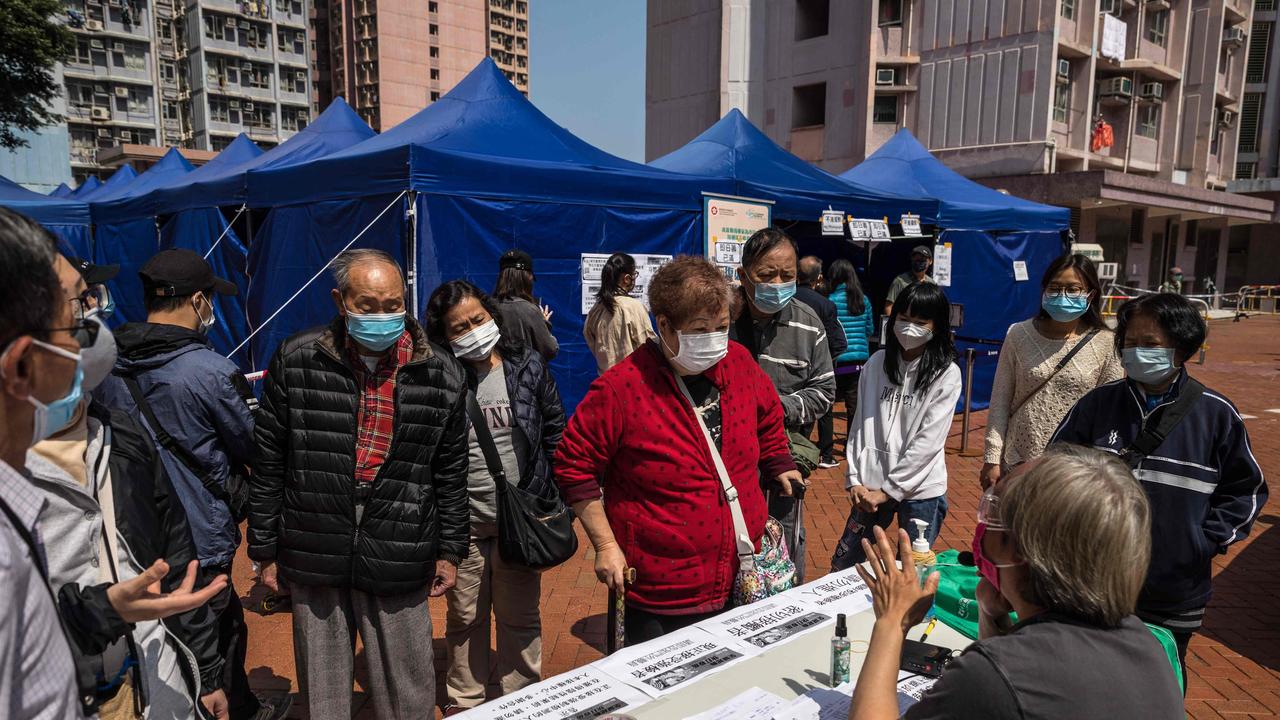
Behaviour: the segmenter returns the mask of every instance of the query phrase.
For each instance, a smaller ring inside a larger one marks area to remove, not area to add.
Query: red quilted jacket
[[[691,408],[677,387],[670,366],[655,343],[649,342],[595,381],[568,424],[555,458],[555,475],[565,500],[570,504],[600,497],[603,485],[605,508],[612,530],[630,566],[636,569],[636,583],[628,589],[628,603],[658,614],[688,614],[713,611],[726,605],[738,567],[731,515],[706,442]],[[769,477],[795,469],[784,430],[782,406],[770,380],[742,346],[731,342],[727,356],[705,374],[720,391],[722,418],[722,457],[739,496],[747,526],[758,545],[768,513],[759,482],[760,469]]]

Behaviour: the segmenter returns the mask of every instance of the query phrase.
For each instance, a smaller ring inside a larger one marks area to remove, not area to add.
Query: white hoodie
[[[864,367],[860,377],[857,411],[847,447],[848,472],[846,486],[862,485],[873,490],[882,490],[896,501],[929,499],[944,495],[948,489],[944,450],[962,385],[960,369],[952,362],[922,394],[915,389],[920,363],[918,359],[906,365],[903,386],[898,386],[888,377],[885,366],[885,349],[873,354]]]

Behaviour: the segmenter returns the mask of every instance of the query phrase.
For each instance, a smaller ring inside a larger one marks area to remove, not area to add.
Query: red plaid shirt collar
[[[355,480],[361,484],[373,482],[390,449],[394,428],[395,398],[398,370],[411,360],[414,347],[413,336],[407,329],[400,337],[392,350],[381,357],[373,371],[369,370],[353,341],[348,338],[347,347],[348,358],[360,387],[356,449]]]

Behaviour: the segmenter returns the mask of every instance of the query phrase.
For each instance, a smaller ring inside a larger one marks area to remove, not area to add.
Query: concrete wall
[[[444,92],[453,87],[487,55],[488,24],[486,20],[487,0],[448,0],[439,2],[438,22],[439,32],[438,42],[440,57],[440,88]],[[402,0],[403,2],[425,4],[422,0]],[[418,73],[424,71],[420,66]]]
[[[378,0],[377,13],[379,94],[381,129],[385,131],[413,115],[427,104],[430,90],[429,71],[427,64],[431,39],[428,33],[427,2],[420,0]]]
[[[646,159],[651,160],[681,147],[720,118],[722,13],[720,0],[647,0],[646,86]]]

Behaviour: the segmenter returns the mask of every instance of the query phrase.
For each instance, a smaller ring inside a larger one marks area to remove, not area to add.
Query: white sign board
[[[587,315],[597,302],[596,296],[601,286],[601,272],[610,254],[583,253],[580,259],[581,301],[581,310],[583,315]],[[631,294],[639,299],[648,307],[648,286],[658,269],[674,257],[670,255],[642,254],[632,254],[636,262],[637,277],[635,286]]]
[[[691,717],[686,720],[770,720],[776,712],[789,704],[780,697],[757,687],[753,687],[716,707]]]
[[[1085,256],[1095,263],[1101,263],[1104,259],[1104,249],[1100,244],[1092,243],[1080,243],[1072,243],[1071,250],[1073,254],[1080,254]]]
[[[830,574],[794,589],[795,598],[815,609],[832,616],[841,613],[851,616],[872,607],[872,597],[866,584],[857,573],[856,568],[851,568]]]
[[[1025,261],[1019,261],[1013,261],[1013,268],[1015,280],[1019,282],[1026,281],[1029,279],[1028,269]]]
[[[932,276],[936,284],[942,287],[949,287],[952,283],[952,243],[934,245],[934,261],[932,271]]]
[[[911,214],[903,214],[901,217],[901,225],[903,236],[912,237],[921,237],[922,233],[919,216]]]
[[[769,226],[771,221],[771,206],[770,202],[739,198],[729,198],[704,194],[703,221],[707,257],[720,267],[726,277],[733,279],[741,262],[742,247],[753,233]]]
[[[834,615],[810,607],[805,603],[775,598],[761,601],[727,612],[702,622],[697,625],[717,638],[744,643],[752,650],[763,649],[775,644],[781,643],[834,621]]]
[[[849,218],[848,222],[852,241],[887,242],[892,238],[887,223],[882,219],[861,219]]]
[[[1112,262],[1104,262],[1098,264],[1098,273],[1099,279],[1106,280],[1116,280],[1118,276],[1118,263]]]
[[[844,214],[842,211],[830,210],[822,212],[821,219],[821,228],[823,236],[832,236],[843,237],[844,233]]]
[[[520,719],[549,720],[591,720],[601,715],[648,702],[649,697],[634,688],[611,677],[590,665],[546,680],[472,709],[457,716],[469,720],[497,720]]]
[[[728,668],[747,657],[749,652],[733,642],[714,637],[701,628],[689,627],[666,635],[636,647],[623,649],[597,662],[598,667],[610,676],[634,686],[654,697],[660,697],[692,683],[702,676]]]

